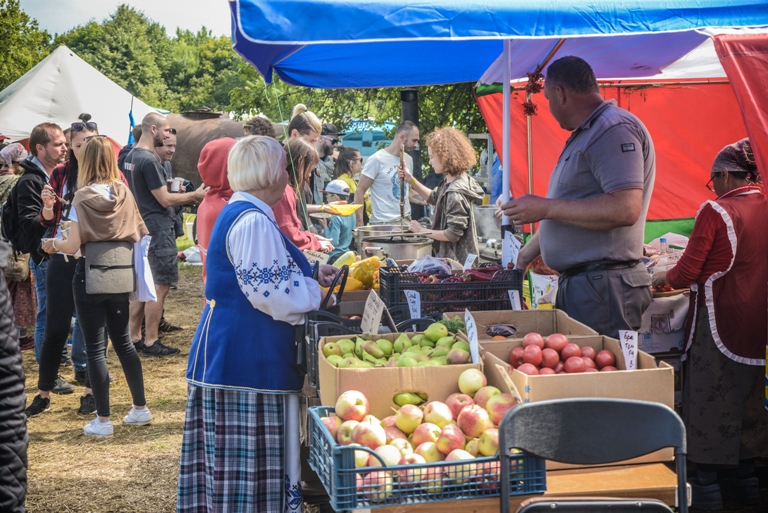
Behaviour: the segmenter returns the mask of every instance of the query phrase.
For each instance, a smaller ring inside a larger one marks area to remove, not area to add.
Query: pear
[[[343,353],[340,347],[337,343],[330,342],[323,345],[322,349],[323,355],[327,358],[332,355],[336,355],[341,356]]]
[[[421,339],[420,344],[421,347],[427,347],[434,348],[436,344],[435,343],[435,342],[430,339],[426,337],[425,337]]]
[[[424,336],[423,334],[417,334],[412,337],[411,340],[412,345],[420,345],[421,340],[425,337]]]
[[[379,346],[378,346],[376,342],[368,341],[363,344],[363,350],[373,357],[377,359],[382,358],[385,354]]]
[[[430,355],[433,358],[444,356],[445,356],[449,353],[450,349],[448,347],[441,345],[437,345],[432,351]]]
[[[385,366],[386,367],[397,367],[397,362],[395,358],[396,357],[390,357]]]
[[[418,362],[413,357],[409,356],[402,356],[402,357],[398,359],[397,364],[398,367],[412,367],[416,366]]]
[[[342,359],[355,358],[356,358],[356,356],[353,351],[342,355]]]
[[[363,353],[363,361],[368,362],[375,365],[375,364],[380,363],[379,359],[376,358],[370,354],[364,349],[362,355]]]
[[[470,353],[462,349],[453,349],[447,354],[447,359],[450,364],[463,364],[467,363],[470,357]]]
[[[468,352],[470,351],[470,347],[468,343],[464,341],[456,341],[451,347],[451,349],[462,349]]]
[[[373,368],[374,366],[371,362],[365,361],[358,361],[358,368]]]
[[[427,346],[423,347],[421,347],[421,353],[430,356],[433,350],[431,347]]]
[[[388,356],[393,353],[393,343],[388,340],[384,339],[380,339],[376,341],[376,343],[381,351],[382,351],[384,355]]]
[[[403,333],[395,340],[394,345],[394,351],[397,353],[402,353],[412,345],[411,341],[405,333]]]
[[[408,353],[415,354],[419,354],[421,353],[421,349],[420,346],[414,345],[413,345],[406,350],[404,354],[410,354]]]
[[[449,363],[446,356],[439,356],[441,357],[433,358],[433,360],[438,362],[442,365],[448,365]]]
[[[450,347],[456,342],[456,340],[454,336],[444,336],[446,337],[441,337],[436,343],[436,345],[444,345]]]
[[[423,402],[421,398],[417,394],[409,392],[406,392],[397,394],[393,397],[393,402],[398,406],[403,406],[407,404],[415,405],[419,405]]]
[[[362,363],[361,361],[356,359],[357,358],[346,358],[348,359],[344,359],[338,364],[338,368],[358,368],[360,363]]]
[[[327,357],[328,362],[335,366],[336,367],[338,367],[340,362],[344,360],[341,356],[333,354],[333,355]]]
[[[355,347],[354,352],[357,357],[358,358],[362,360],[363,359],[362,350],[363,345],[366,341],[359,337],[356,337],[355,342]]]
[[[417,394],[423,401],[427,401],[428,399],[428,394],[426,393],[417,392]]]
[[[426,361],[430,360],[430,357],[428,355],[424,354],[418,354],[415,356],[415,360],[418,362]]]
[[[424,336],[429,339],[433,342],[435,342],[441,338],[448,336],[449,332],[446,326],[440,323],[432,323],[424,332]]]
[[[348,339],[341,339],[335,343],[341,348],[342,354],[352,353],[354,352],[355,344],[352,340]]]
[[[425,360],[427,361],[422,361],[417,364],[417,366],[441,366],[440,362],[436,360]]]

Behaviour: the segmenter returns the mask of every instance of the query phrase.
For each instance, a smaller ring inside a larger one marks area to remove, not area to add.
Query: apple
[[[490,425],[490,418],[488,412],[483,408],[477,404],[470,407],[465,408],[460,414],[457,420],[458,426],[465,435],[470,438],[478,438]],[[498,397],[499,394],[492,397]]]
[[[498,426],[506,412],[517,404],[515,398],[510,394],[503,394],[505,393],[494,396],[490,399],[486,405],[486,409],[490,416],[493,423]]]
[[[411,444],[407,439],[401,438],[396,438],[388,443],[388,445],[392,446],[398,449],[403,457],[413,453],[413,448]]]
[[[424,421],[432,423],[442,428],[450,423],[453,418],[451,410],[446,404],[438,401],[432,401],[425,406],[424,413]]]
[[[477,369],[467,369],[459,376],[458,383],[459,388],[463,394],[469,395],[470,397],[474,397],[475,393],[481,388],[487,385],[487,381],[482,372]]]
[[[332,355],[342,356],[342,348],[338,344],[330,342],[323,345],[322,351],[325,357],[327,358]]]
[[[446,399],[445,403],[451,411],[453,418],[456,419],[463,408],[474,405],[475,401],[467,395],[459,393],[453,393]]]
[[[397,477],[402,487],[410,488],[418,485],[425,475],[427,469],[422,467],[423,468],[408,468],[397,471]],[[404,456],[399,462],[398,465],[423,464],[427,463],[425,459],[417,454],[413,453]]]
[[[394,415],[390,415],[381,420],[381,423],[380,423],[383,428],[392,427],[396,427],[396,416]]]
[[[344,421],[353,420],[360,421],[368,414],[370,409],[369,402],[365,395],[358,391],[350,390],[341,394],[336,402],[335,409],[336,414]]]
[[[381,425],[381,421],[377,418],[374,416],[369,414],[364,417],[360,422],[362,423],[366,423],[375,424]]]
[[[462,484],[467,483],[471,480],[477,479],[478,473],[478,465],[473,463],[471,464],[457,465],[447,466],[447,470],[448,476],[454,484]],[[454,450],[447,456],[445,461],[452,461],[471,460],[475,458],[468,452],[461,449]]]
[[[424,418],[424,414],[420,408],[414,405],[407,404],[401,407],[396,413],[396,419],[395,426],[401,431],[406,434],[412,433],[422,422]]]
[[[386,444],[386,434],[383,428],[378,424],[363,423],[361,422],[355,426],[352,432],[352,441],[361,445],[366,446],[374,450],[379,447]]]
[[[500,462],[498,461],[485,462],[482,466],[482,480],[480,484],[480,489],[487,491],[496,492],[498,491],[500,483]]]
[[[485,408],[488,399],[493,396],[502,393],[499,389],[493,386],[485,386],[476,392],[474,399],[474,403],[478,405],[483,408]],[[455,416],[458,418],[458,415]]]
[[[342,420],[337,416],[331,416],[329,417],[322,417],[321,421],[324,425],[329,431],[333,439],[335,439],[339,428],[342,424]]]
[[[466,442],[465,434],[457,426],[447,425],[441,430],[441,433],[436,443],[436,445],[439,451],[446,455],[457,449],[464,449]]]
[[[482,433],[479,439],[479,451],[485,456],[494,456],[498,450],[499,442],[499,431],[495,428],[489,428]]]
[[[353,420],[345,421],[338,427],[336,439],[340,445],[349,445],[353,442],[352,437],[352,433],[354,429],[360,422]]]
[[[385,433],[386,439],[386,443],[390,443],[392,441],[396,439],[407,439],[406,435],[396,427],[386,427],[388,428],[383,428]]]
[[[368,460],[370,455],[368,452],[361,450],[355,450],[355,467],[357,468],[364,467],[368,466]],[[350,446],[359,446],[359,444],[351,443]]]
[[[428,442],[436,442],[440,435],[441,429],[440,427],[434,424],[426,422],[418,426],[412,435],[412,443],[417,447]]]
[[[472,438],[466,445],[465,450],[471,454],[472,456],[477,457],[479,453],[479,448],[480,440],[477,438]]]
[[[377,471],[376,472],[372,472],[365,476],[362,481],[362,485],[364,496],[373,502],[384,502],[391,496],[393,487],[391,472]]]
[[[379,457],[383,460],[385,466],[392,466],[397,465],[402,457],[401,452],[396,447],[389,445],[383,445],[376,448],[375,451]],[[373,455],[369,455],[368,465],[372,467],[378,467],[382,465],[379,459]]]
[[[431,467],[426,468],[422,478],[422,488],[431,494],[438,494],[442,492],[443,484],[443,478],[445,470],[443,466]]]
[[[423,457],[426,462],[430,463],[434,462],[441,461],[446,457],[438,449],[434,442],[427,442],[417,446],[415,453]]]

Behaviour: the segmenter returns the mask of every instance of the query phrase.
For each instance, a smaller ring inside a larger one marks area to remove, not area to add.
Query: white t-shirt
[[[400,223],[400,180],[397,173],[397,168],[400,161],[399,156],[395,156],[383,149],[378,151],[367,159],[361,173],[364,176],[371,178],[373,182],[370,188],[372,210],[371,223]],[[406,216],[410,216],[411,210],[408,199],[409,189],[407,182],[404,189],[406,198],[404,212]],[[413,172],[413,162],[411,157],[406,154],[405,159],[409,172]]]

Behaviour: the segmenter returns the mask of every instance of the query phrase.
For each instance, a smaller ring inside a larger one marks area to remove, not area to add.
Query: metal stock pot
[[[367,238],[361,242],[362,247],[361,258],[367,258],[372,256],[389,257],[395,260],[415,260],[424,256],[431,255],[432,249],[432,239],[421,237],[385,236]]]

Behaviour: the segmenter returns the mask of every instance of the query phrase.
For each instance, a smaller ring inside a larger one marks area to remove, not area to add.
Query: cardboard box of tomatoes
[[[527,333],[536,332],[545,337],[554,333],[561,333],[567,336],[578,335],[598,335],[595,330],[571,318],[564,312],[560,310],[508,310],[504,311],[480,311],[472,312],[477,328],[479,341],[491,340],[493,335],[489,335],[489,327],[503,325],[512,327],[515,332],[510,338],[523,338]],[[443,318],[450,319],[457,317],[464,319],[464,312],[447,312],[443,314]]]

